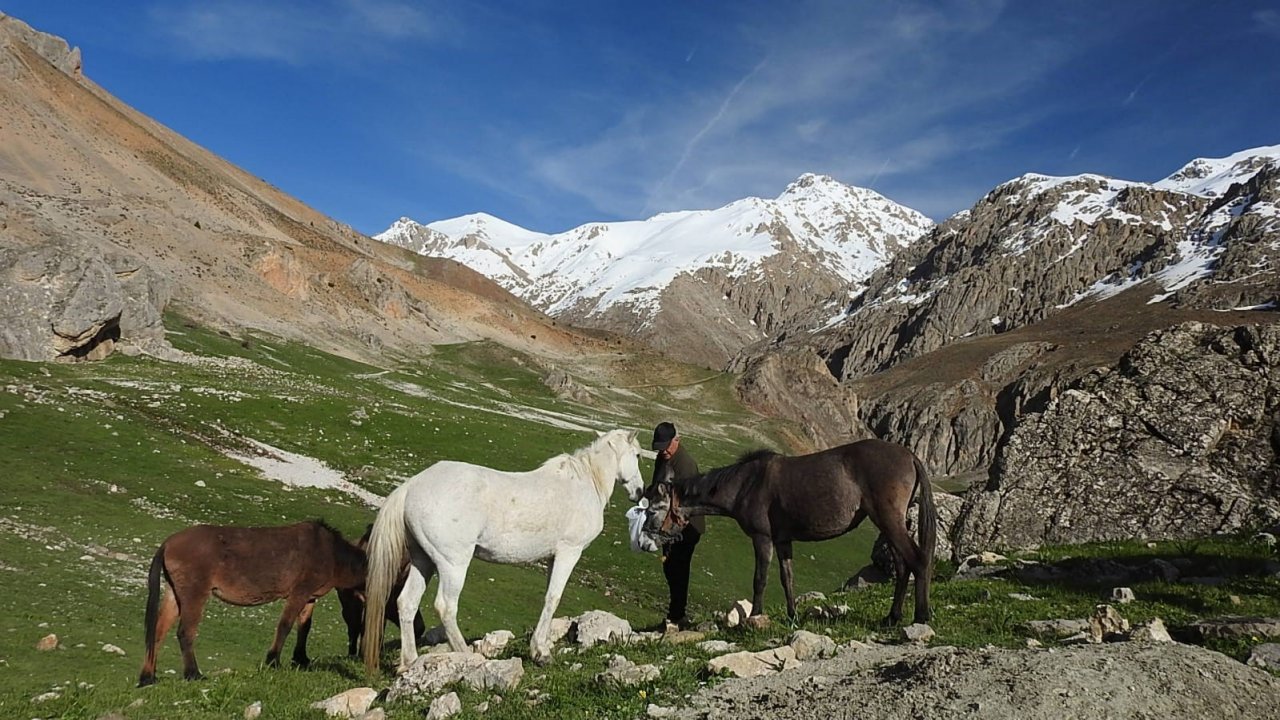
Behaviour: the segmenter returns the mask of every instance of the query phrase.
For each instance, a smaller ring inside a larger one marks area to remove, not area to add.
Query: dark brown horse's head
[[[670,543],[678,539],[688,520],[681,508],[679,488],[673,482],[673,471],[669,466],[663,476],[657,479],[645,491],[641,500],[647,502],[645,523],[643,527],[644,533],[654,538],[660,544]]]

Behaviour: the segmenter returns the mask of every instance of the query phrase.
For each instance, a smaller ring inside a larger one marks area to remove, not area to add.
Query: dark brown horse
[[[909,573],[915,577],[915,622],[926,622],[930,619],[929,591],[936,538],[936,511],[927,474],[919,460],[906,447],[872,438],[804,456],[786,457],[764,449],[748,453],[733,465],[715,469],[676,488],[668,482],[655,482],[645,493],[651,502],[645,530],[660,537],[673,538],[690,518],[697,515],[722,515],[734,518],[754,543],[755,566],[752,614],[761,614],[769,562],[776,547],[789,617],[796,615],[792,573],[793,541],[821,541],[844,535],[869,517],[889,541],[897,571],[894,600],[886,623],[900,623]],[[906,523],[907,508],[918,486],[920,511],[918,543],[910,537]]]
[[[211,594],[233,605],[252,606],[284,598],[286,602],[265,662],[277,666],[282,645],[296,621],[300,626],[292,661],[304,667],[310,663],[305,650],[315,600],[334,588],[360,588],[365,582],[366,561],[364,552],[322,521],[309,521],[283,527],[229,527],[198,525],[173,534],[162,543],[150,565],[148,598],[145,615],[146,656],[139,676],[139,687],[155,683],[156,652],[176,620],[186,679],[200,678],[194,645],[204,608]]]
[[[365,596],[363,587],[356,589],[338,589],[337,594],[341,605],[343,618],[348,630],[348,654],[353,657],[357,655],[357,651],[364,627]],[[409,572],[409,564],[407,559],[388,597],[384,614],[385,621],[392,621],[399,625],[398,597],[407,579]],[[416,643],[421,645],[425,634],[425,623],[420,611],[414,615],[414,634]],[[356,544],[363,552],[367,547],[373,526],[369,525],[364,534]]]

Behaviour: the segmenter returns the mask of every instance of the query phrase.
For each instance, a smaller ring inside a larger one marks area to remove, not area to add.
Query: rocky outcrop
[[[0,12],[0,77],[17,78],[22,72],[21,60],[22,48],[30,48],[36,55],[68,76],[77,77],[82,73],[82,61],[80,49],[71,47],[64,39],[37,31],[18,19]]]
[[[140,258],[122,250],[108,249],[69,237],[51,237],[46,241],[30,245],[0,235],[0,356],[25,360],[98,360],[111,354],[118,345],[135,348],[167,347],[161,318],[170,293],[167,280],[143,264]]]
[[[763,415],[788,419],[798,423],[807,434],[806,443],[813,448],[825,448],[872,437],[860,417],[858,396],[852,389],[839,383],[830,375],[817,357],[803,350],[794,349],[763,356],[745,364],[734,387],[744,404]]]
[[[1075,543],[1126,538],[1189,538],[1260,525],[1280,515],[1280,325],[1221,327],[1191,322],[1153,334],[1124,356],[1116,369],[1099,368],[1075,382],[1048,404],[1046,411],[1025,417],[1001,448],[991,480],[968,493],[954,540],[960,553],[996,547],[1029,547],[1044,543]]]

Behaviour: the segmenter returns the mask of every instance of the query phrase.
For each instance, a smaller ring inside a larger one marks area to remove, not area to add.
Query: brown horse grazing
[[[145,615],[146,656],[139,676],[139,687],[155,683],[156,652],[176,619],[186,679],[201,678],[193,648],[204,607],[211,594],[226,602],[251,607],[284,598],[286,602],[265,662],[278,666],[280,650],[295,621],[300,623],[293,661],[302,667],[310,664],[305,649],[315,600],[334,588],[352,588],[364,585],[366,570],[365,553],[322,521],[309,521],[283,527],[230,527],[199,525],[173,534],[162,543],[150,565],[148,598]]]
[[[926,470],[912,452],[903,446],[871,438],[805,456],[787,457],[763,449],[745,454],[735,465],[715,469],[676,488],[668,480],[656,482],[645,493],[651,502],[644,530],[666,540],[675,537],[692,516],[719,515],[733,517],[755,545],[755,566],[752,614],[761,614],[768,564],[776,547],[789,616],[795,618],[795,602],[792,579],[793,541],[822,541],[844,535],[869,516],[890,543],[897,573],[894,599],[886,624],[900,623],[909,571],[915,578],[915,622],[926,622],[930,619],[929,591],[936,538],[936,511]],[[915,488],[919,488],[920,515],[918,545],[908,534],[905,515]]]
[[[348,630],[348,654],[355,658],[364,627],[365,594],[363,588],[357,589],[338,589],[337,594],[341,605],[343,618]],[[407,559],[389,595],[384,613],[385,621],[393,621],[399,625],[398,596],[408,578],[409,564]],[[414,619],[414,634],[416,643],[421,646],[426,628],[421,612],[416,612]],[[356,544],[362,551],[366,550],[373,527],[371,523]]]

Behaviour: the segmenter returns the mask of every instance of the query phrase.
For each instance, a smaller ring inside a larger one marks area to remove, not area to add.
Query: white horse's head
[[[644,481],[639,465],[640,445],[638,441],[638,431],[629,431],[620,429],[601,434],[601,438],[606,440],[607,444],[614,452],[617,464],[616,481],[621,482],[630,501],[637,502],[644,491]]]

